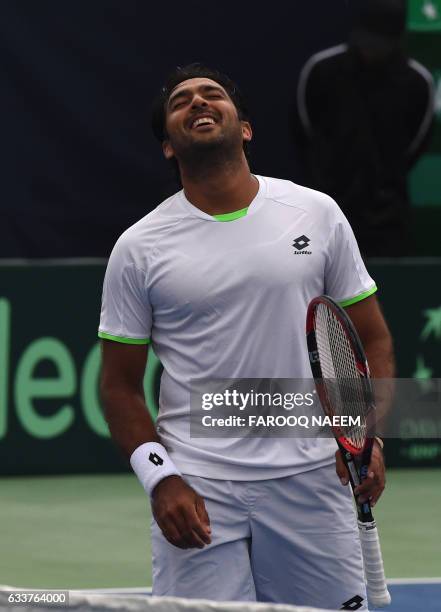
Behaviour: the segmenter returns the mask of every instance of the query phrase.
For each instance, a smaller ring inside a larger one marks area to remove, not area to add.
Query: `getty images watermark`
[[[202,394],[201,407],[203,411],[213,411],[217,414],[201,414],[201,423],[203,427],[216,427],[220,428],[229,427],[282,427],[321,428],[328,426],[348,427],[361,426],[361,416],[355,417],[348,415],[335,415],[331,417],[323,414],[317,414],[308,415],[301,410],[301,414],[264,414],[250,411],[254,409],[274,409],[281,408],[286,411],[292,411],[297,408],[311,408],[314,404],[316,391],[301,393],[260,392],[252,389],[247,392],[241,392],[234,388],[219,392],[206,392]],[[224,408],[233,408],[241,412],[247,412],[244,417],[234,413],[225,416]],[[218,408],[222,410],[222,416],[217,416]]]
[[[287,437],[313,438],[318,437],[333,438],[332,427],[339,427],[347,433],[357,433],[357,429],[364,426],[359,407],[370,402],[376,406],[374,417],[377,433],[383,437],[404,439],[415,438],[441,438],[441,379],[420,380],[416,379],[373,379],[371,389],[363,379],[323,380],[320,395],[315,380],[310,379],[224,379],[191,381],[190,436],[196,438]],[[323,385],[336,410],[332,415],[326,414],[319,399],[323,394]]]
[[[343,427],[347,429],[361,427],[361,417],[342,414],[327,416],[323,411],[313,379],[300,380],[296,379],[223,379],[206,381],[193,381],[191,391],[190,435],[194,437],[332,437],[331,426]]]

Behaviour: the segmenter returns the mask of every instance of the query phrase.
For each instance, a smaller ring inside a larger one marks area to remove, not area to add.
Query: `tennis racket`
[[[375,434],[375,405],[368,364],[362,345],[353,324],[342,308],[327,296],[321,296],[312,300],[308,307],[306,324],[307,342],[311,367],[322,408],[327,416],[351,417],[358,424],[345,426],[331,426],[349,474],[352,490],[367,477]],[[387,588],[377,527],[372,514],[369,501],[359,504],[355,497],[368,598],[374,607],[384,607],[392,601]]]

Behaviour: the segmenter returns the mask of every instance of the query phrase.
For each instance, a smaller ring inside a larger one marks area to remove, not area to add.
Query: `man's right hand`
[[[158,483],[152,493],[152,505],[153,515],[164,536],[171,544],[182,549],[193,548],[202,548],[207,544],[211,544],[211,531],[209,518],[202,497],[179,476],[172,475],[165,478]]]

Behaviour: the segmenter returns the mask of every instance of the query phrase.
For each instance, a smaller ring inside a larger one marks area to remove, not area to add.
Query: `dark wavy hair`
[[[237,110],[239,119],[243,121],[250,121],[250,116],[249,111],[242,94],[236,84],[226,75],[215,69],[210,68],[200,63],[193,63],[183,67],[178,67],[167,76],[165,83],[153,103],[151,117],[151,127],[156,138],[162,143],[167,137],[165,125],[166,117],[166,106],[171,93],[178,84],[186,80],[194,78],[208,78],[220,84],[225,90],[235,106]],[[243,142],[243,148],[246,157],[249,162],[249,142]]]

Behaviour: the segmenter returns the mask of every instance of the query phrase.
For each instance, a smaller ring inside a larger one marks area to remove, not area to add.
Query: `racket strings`
[[[364,378],[360,373],[350,341],[339,320],[327,306],[320,303],[317,307],[315,314],[316,321],[315,325],[316,339],[322,373],[323,380],[334,414],[341,416],[351,416],[355,419],[359,417],[360,424],[340,428],[344,436],[357,448],[362,449],[366,436],[366,415],[367,407]]]

